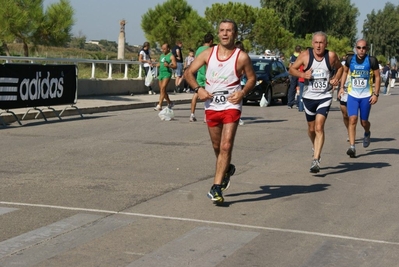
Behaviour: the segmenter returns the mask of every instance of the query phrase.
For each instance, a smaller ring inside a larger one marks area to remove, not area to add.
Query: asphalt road
[[[169,122],[161,121],[151,107],[147,108],[91,114],[80,117],[66,117],[62,120],[30,121],[21,126],[16,125],[0,129],[2,153],[0,199],[0,266],[59,266],[175,266],[235,267],[242,266],[311,267],[399,266],[399,231],[398,128],[399,90],[394,88],[392,96],[380,96],[370,115],[372,126],[371,146],[367,148],[361,146],[362,128],[357,129],[357,158],[350,158],[345,154],[348,147],[347,136],[337,102],[333,103],[326,125],[326,139],[322,154],[321,171],[318,175],[309,173],[312,155],[304,114],[281,105],[264,108],[254,105],[244,105],[243,119],[246,124],[238,128],[232,161],[237,168],[230,187],[225,193],[225,206],[216,206],[205,196],[212,183],[215,160],[200,106],[197,112],[198,122],[189,123],[189,104],[175,106],[175,120]]]

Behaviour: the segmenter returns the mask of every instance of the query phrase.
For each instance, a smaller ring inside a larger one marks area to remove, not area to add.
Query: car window
[[[280,74],[280,70],[279,70],[277,62],[273,62],[272,67],[272,71],[273,75],[277,75]]]
[[[272,72],[274,76],[279,75],[286,72],[286,71],[283,64],[279,61],[275,61],[274,63],[273,61],[272,68]]]
[[[253,61],[252,64],[253,62],[253,67],[255,72],[259,74],[265,73],[268,68],[268,66],[270,63],[271,62],[263,61]]]
[[[286,71],[286,70],[283,64],[281,63],[283,62],[278,61],[277,64],[278,68],[280,73],[285,73]]]

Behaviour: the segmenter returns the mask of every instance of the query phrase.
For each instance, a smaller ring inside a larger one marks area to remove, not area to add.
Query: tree
[[[226,4],[222,4],[216,3],[211,6],[206,8],[205,13],[205,17],[212,25],[214,32],[217,33],[218,27],[221,20],[226,18],[234,20],[237,24],[238,30],[238,34],[237,39],[241,41],[254,38],[252,31],[252,28],[256,21],[257,9],[244,3],[238,3],[229,2]]]
[[[261,0],[261,6],[274,9],[281,21],[284,28],[293,33],[296,38],[304,38],[307,34],[319,31],[323,31],[330,35],[333,35],[339,38],[344,37],[348,37],[353,42],[355,41],[356,33],[356,19],[359,13],[357,8],[348,0],[304,0],[300,1],[294,0]]]
[[[373,44],[373,55],[381,55],[385,57],[385,58],[389,58],[398,54],[399,42],[399,6],[395,7],[392,3],[387,3],[384,8],[384,9],[377,12],[373,11],[369,14],[368,14],[363,26],[363,34],[369,45]]]
[[[292,38],[292,34],[287,31],[280,22],[279,16],[272,9],[263,9],[255,8],[244,3],[234,2],[229,2],[225,4],[216,3],[205,9],[205,18],[200,17],[197,12],[192,9],[185,0],[167,0],[164,4],[158,5],[153,9],[149,9],[149,11],[142,16],[141,26],[146,36],[147,40],[153,44],[165,42],[173,44],[180,39],[187,48],[195,48],[202,44],[202,40],[205,33],[210,32],[215,35],[215,42],[218,42],[217,33],[218,27],[221,20],[226,18],[234,20],[237,24],[238,30],[237,40],[244,42],[246,51],[258,51],[273,47],[286,48],[291,42]]]
[[[262,8],[257,9],[256,21],[253,27],[253,31],[251,35],[254,36],[254,40],[256,44],[256,49],[257,53],[262,52],[266,49],[274,50],[278,50],[280,51],[292,47],[293,34],[287,31],[280,23],[279,17],[273,9]]]
[[[162,45],[163,43],[167,43],[172,46],[179,40],[183,42],[184,47],[196,49],[202,42],[204,34],[212,30],[211,26],[204,18],[200,17],[196,11],[184,0],[168,0],[161,4],[156,5],[154,9],[150,9],[144,14],[142,16],[141,26],[147,40],[152,44]]]
[[[327,49],[336,52],[338,56],[341,56],[346,55],[347,52],[353,49],[353,47],[351,41],[346,37],[342,38],[338,38],[334,36],[328,34],[327,39]],[[295,41],[295,45],[299,45],[303,48],[301,49],[304,50],[308,47],[312,47],[312,42],[313,34],[307,34],[304,39],[296,39]],[[294,52],[292,48],[287,52],[291,53]]]
[[[69,44],[69,46],[73,48],[84,49],[87,37],[80,31],[78,35],[79,36],[73,36],[70,41]]]
[[[207,20],[211,22],[215,32],[222,18],[228,18],[233,20],[237,23],[238,31],[238,35],[237,39],[243,42],[247,51],[258,52],[266,50],[264,49],[284,48],[292,41],[292,35],[280,24],[280,19],[274,11],[275,10],[264,8],[256,8],[243,3],[235,2],[237,3],[229,2],[226,4],[221,4],[217,3],[206,9],[205,14]]]
[[[0,27],[2,30],[0,33],[0,40],[7,55],[9,55],[7,43],[15,41],[23,42],[24,56],[29,56],[29,45],[48,45],[59,46],[64,45],[70,40],[71,36],[70,32],[73,24],[73,9],[68,0],[60,0],[60,2],[49,5],[44,13],[43,10],[43,0],[2,0],[2,4],[0,7]]]

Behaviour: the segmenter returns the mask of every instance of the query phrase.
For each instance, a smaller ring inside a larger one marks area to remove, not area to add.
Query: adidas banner
[[[28,107],[38,107],[43,106],[48,107],[65,104],[75,104],[77,100],[77,67],[74,65],[52,65],[30,64],[21,64],[7,63],[0,65],[0,109],[8,109]]]

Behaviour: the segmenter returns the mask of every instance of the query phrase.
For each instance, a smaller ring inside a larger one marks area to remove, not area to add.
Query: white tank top
[[[328,49],[321,61],[316,60],[313,55],[313,51],[309,49],[309,54],[310,58],[308,67],[304,71],[310,68],[312,69],[312,78],[308,80],[305,80],[304,87],[304,91],[302,97],[309,99],[322,99],[332,97],[332,87],[330,84],[330,77],[329,56]]]
[[[241,90],[240,77],[237,73],[236,67],[239,54],[241,50],[236,48],[229,58],[222,60],[217,57],[217,53],[220,45],[212,47],[212,51],[208,61],[206,72],[206,82],[205,89],[210,93],[214,95],[212,99],[205,102],[205,110],[213,110],[218,111],[230,109],[236,109],[241,110],[242,104],[233,104],[226,99],[234,92]]]

